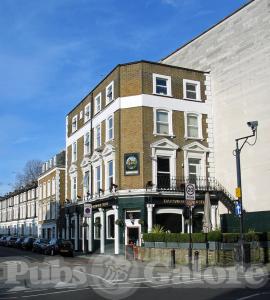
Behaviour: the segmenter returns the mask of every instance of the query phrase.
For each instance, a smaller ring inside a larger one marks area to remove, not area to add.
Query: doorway
[[[131,244],[135,245],[139,244],[139,227],[128,227],[127,230],[127,243],[125,244],[129,245]]]

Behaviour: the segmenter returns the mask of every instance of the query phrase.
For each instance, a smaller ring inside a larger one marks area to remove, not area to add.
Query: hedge
[[[160,233],[143,233],[143,240],[146,242],[167,242],[188,243],[189,241],[189,233],[170,233],[162,232]],[[239,233],[222,233],[219,231],[212,231],[207,234],[207,241],[230,243],[237,243],[239,239],[240,235]],[[244,239],[246,242],[259,241],[266,241],[266,240],[270,241],[270,233],[249,232],[244,234]],[[193,243],[205,243],[206,239],[206,235],[203,233],[192,233],[191,235]]]

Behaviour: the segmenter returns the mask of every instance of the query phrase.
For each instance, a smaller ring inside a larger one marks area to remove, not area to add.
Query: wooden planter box
[[[206,243],[193,243],[193,247],[192,248],[196,250],[205,250],[206,248]]]
[[[209,250],[213,250],[211,251],[215,250],[218,250],[220,247],[220,243],[218,242],[211,241],[207,242],[209,243]]]
[[[178,246],[179,244],[179,249],[189,249],[189,243],[179,243]]]
[[[166,248],[166,242],[155,242],[155,248]]]
[[[155,242],[144,242],[144,247],[149,248],[155,248]]]
[[[221,243],[220,248],[222,250],[233,250],[235,246],[235,243]]]
[[[176,242],[167,242],[167,248],[171,248],[171,249],[175,248],[179,248],[179,244]]]

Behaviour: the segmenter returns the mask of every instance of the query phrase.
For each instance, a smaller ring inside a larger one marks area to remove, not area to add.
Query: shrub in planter
[[[221,231],[217,230],[213,231],[212,231],[207,234],[207,240],[210,242],[221,242],[222,240],[222,235]]]
[[[180,233],[178,234],[177,234],[176,238],[176,242],[181,243],[188,243],[189,241],[189,234],[187,233]]]
[[[222,238],[222,242],[225,243],[237,243],[239,239],[239,235],[240,237],[239,233],[223,233]]]
[[[244,240],[247,242],[259,241],[260,239],[260,234],[255,232],[247,232],[249,233],[245,233],[244,236]]]
[[[195,243],[205,243],[205,234],[203,233],[193,233],[192,236],[192,242]]]
[[[153,234],[149,233],[145,233],[144,232],[143,237],[144,242],[154,242],[153,238]]]
[[[162,232],[153,234],[154,236],[154,241],[157,242],[166,242],[166,233]]]

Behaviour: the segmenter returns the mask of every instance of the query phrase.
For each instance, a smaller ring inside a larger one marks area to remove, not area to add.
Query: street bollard
[[[171,252],[171,268],[175,268],[175,249],[172,249]]]
[[[194,266],[195,272],[198,272],[199,270],[199,251],[195,251],[194,256]]]

